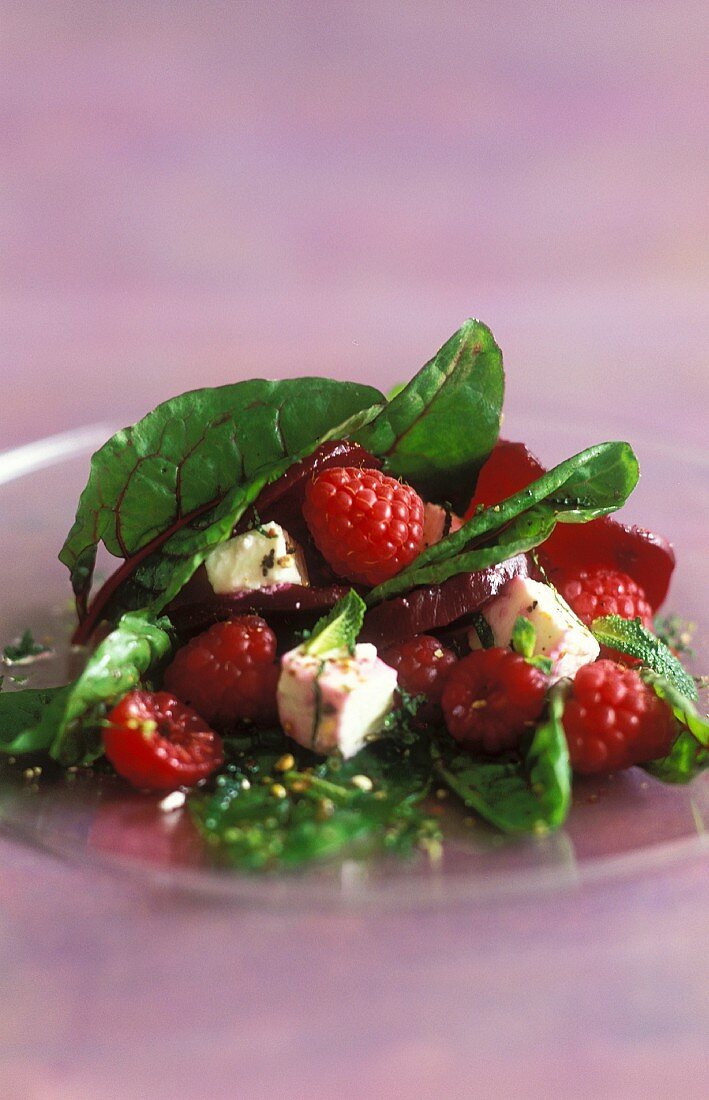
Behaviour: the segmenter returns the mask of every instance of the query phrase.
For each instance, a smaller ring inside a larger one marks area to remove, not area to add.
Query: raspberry
[[[153,693],[135,690],[124,697],[108,715],[103,740],[106,755],[118,773],[137,788],[163,791],[196,784],[214,771],[223,761],[222,742],[197,713],[167,692]]]
[[[563,719],[572,767],[580,774],[606,773],[662,757],[669,752],[677,733],[675,721],[670,709],[642,679],[634,669],[625,668],[610,660],[602,659],[580,668],[575,677],[571,693],[566,703]]]
[[[597,568],[565,572],[551,576],[559,592],[583,622],[590,626],[595,618],[613,614],[628,619],[640,618],[644,627],[653,629],[652,610],[643,590],[630,576],[623,572],[606,568]]]
[[[473,652],[459,661],[449,674],[442,693],[442,707],[447,727],[453,738],[469,748],[481,749],[490,753],[497,753],[513,747],[527,729],[541,714],[549,681],[543,672],[510,650],[495,647]]]
[[[209,721],[225,728],[246,721],[266,725],[277,720],[276,692],[279,670],[276,660],[276,636],[263,619],[255,615],[242,615],[216,624],[192,639],[177,652],[164,677],[164,686],[185,702],[193,706]]]
[[[412,695],[424,695],[427,701],[418,709],[416,718],[424,722],[431,722],[440,716],[440,700],[447,677],[453,665],[457,663],[456,655],[431,635],[421,634],[389,647],[380,654],[382,660],[397,671],[399,687]]]
[[[424,509],[423,502],[413,488],[375,470],[350,467],[326,469],[312,480],[306,488],[303,512],[316,545],[334,571],[347,579],[369,585],[379,584],[392,577],[413,561],[423,548],[423,531]]]

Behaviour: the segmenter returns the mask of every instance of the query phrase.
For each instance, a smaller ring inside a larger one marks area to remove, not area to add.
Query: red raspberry
[[[617,615],[627,619],[639,617],[646,628],[651,629],[653,624],[652,610],[643,590],[629,575],[620,571],[601,567],[592,569],[583,569],[572,572],[568,571],[551,576],[559,592],[583,622],[590,626],[595,618],[610,615]]]
[[[441,644],[438,639],[430,635],[422,634],[386,648],[380,655],[382,660],[397,671],[399,684],[402,689],[412,695],[424,695],[427,701],[418,709],[416,717],[425,723],[440,717],[440,700],[445,682],[452,667],[458,660],[454,652]]]
[[[623,667],[610,660],[602,659],[579,668],[574,680],[571,694],[566,703],[563,719],[572,767],[580,774],[606,773],[662,757],[668,753],[677,735],[676,723],[670,709],[642,679],[634,669]]]
[[[196,784],[214,771],[223,761],[222,742],[197,713],[166,692],[153,693],[136,690],[131,692],[109,713],[103,735],[105,753],[117,772],[137,788],[163,791]]]
[[[164,677],[164,686],[203,714],[208,721],[227,727],[246,721],[265,725],[277,721],[276,692],[279,670],[276,660],[276,636],[263,619],[255,615],[243,615],[214,625],[192,639],[177,652]]]
[[[541,714],[549,681],[544,673],[511,650],[495,647],[473,652],[459,661],[449,674],[442,693],[442,707],[447,727],[454,739],[469,748],[482,749],[489,753],[497,753],[513,747],[528,728]]]
[[[372,469],[342,467],[325,470],[312,480],[306,488],[303,513],[318,548],[334,571],[347,579],[369,585],[377,585],[394,576],[414,560],[423,548],[424,505],[421,499],[411,487]]]

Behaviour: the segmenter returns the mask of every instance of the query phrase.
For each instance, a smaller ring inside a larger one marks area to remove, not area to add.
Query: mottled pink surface
[[[508,430],[538,415],[538,437],[549,440],[549,409],[593,427],[593,436],[654,436],[662,447],[706,455],[707,344],[707,13],[700,0],[578,4],[499,2],[236,3],[130,0],[119,5],[26,0],[3,4],[0,69],[2,88],[0,449],[96,420],[128,421],[175,391],[255,375],[333,374],[388,385],[411,373],[471,313],[489,322],[504,350],[508,369]],[[532,900],[397,913],[263,912],[177,896],[58,862],[3,838],[0,854],[0,1100],[125,1099],[136,1095],[329,1098],[342,1090],[359,1097],[704,1097],[708,1091],[707,859]],[[688,547],[707,535],[688,493],[680,535]],[[682,500],[683,486],[657,464],[648,477]],[[678,599],[702,598],[678,578]]]

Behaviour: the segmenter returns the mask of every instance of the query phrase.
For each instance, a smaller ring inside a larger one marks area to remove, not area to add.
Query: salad
[[[89,478],[59,557],[69,571],[78,616],[73,639],[84,665],[74,681],[51,688],[22,687],[8,676],[0,694],[0,752],[11,765],[93,770],[102,782],[127,782],[188,813],[216,861],[244,870],[279,870],[337,856],[356,859],[389,852],[435,859],[445,841],[438,810],[442,801],[506,834],[544,833],[561,827],[571,807],[574,777],[640,766],[664,783],[687,783],[709,764],[709,724],[698,708],[697,682],[682,664],[683,634],[675,622],[658,620],[676,561],[665,538],[613,518],[638,483],[638,462],[628,442],[601,442],[546,470],[523,443],[499,439],[504,389],[503,358],[489,327],[469,319],[414,377],[387,397],[370,386],[324,378],[257,379],[181,394],[110,438],[92,458]],[[37,654],[30,634],[5,648],[6,665]],[[118,561],[101,585],[94,576],[100,544]]]

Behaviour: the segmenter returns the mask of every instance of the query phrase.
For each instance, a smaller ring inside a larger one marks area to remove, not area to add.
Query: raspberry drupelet
[[[381,659],[396,670],[400,688],[414,696],[425,695],[425,701],[415,715],[420,723],[440,719],[440,700],[447,677],[458,659],[455,653],[432,635],[421,634],[390,646],[381,652]]]
[[[214,625],[192,639],[177,652],[164,677],[165,687],[194,708],[208,721],[225,728],[244,722],[265,725],[277,721],[276,692],[279,670],[276,660],[277,637],[264,620],[258,615],[243,615]]]
[[[595,618],[610,615],[616,615],[628,619],[640,618],[643,626],[652,630],[652,610],[643,590],[628,574],[617,570],[600,568],[560,572],[551,578],[561,595],[572,608],[581,621],[590,626]]]
[[[339,467],[325,470],[313,479],[306,488],[303,513],[316,545],[335,573],[352,581],[368,585],[377,585],[391,578],[412,562],[423,549],[424,504],[413,488],[376,470],[350,467]]]
[[[563,720],[572,767],[579,774],[608,773],[665,756],[669,752],[677,734],[677,726],[671,710],[641,678],[637,671],[619,665],[611,660],[601,659],[580,669],[575,676],[571,693],[565,704]]]
[[[453,738],[467,748],[478,749],[494,754],[513,748],[541,714],[550,680],[542,671],[511,650],[497,647],[475,651],[460,660],[450,671],[443,690],[441,703],[447,727]]]

